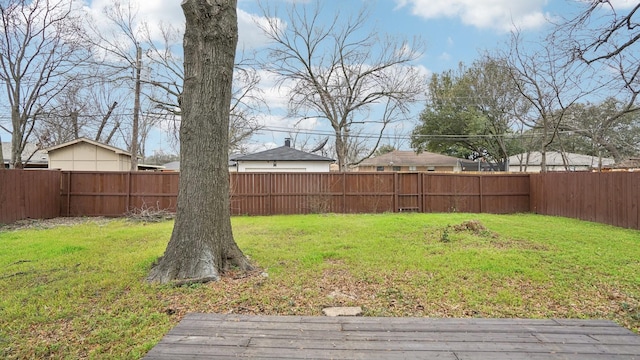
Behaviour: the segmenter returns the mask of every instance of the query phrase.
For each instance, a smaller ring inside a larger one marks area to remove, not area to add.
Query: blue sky
[[[484,51],[504,47],[509,38],[509,31],[517,27],[525,37],[534,38],[542,36],[549,27],[547,20],[570,16],[585,3],[580,0],[319,0],[328,18],[338,11],[344,12],[357,11],[365,4],[371,11],[369,26],[376,27],[379,32],[409,37],[420,36],[426,44],[426,51],[416,64],[427,74],[454,68],[461,62],[470,64]],[[257,0],[238,0],[239,46],[248,49],[258,49],[266,43],[265,39],[254,22],[264,21]],[[179,0],[130,0],[138,10],[138,18],[151,24],[161,22],[183,27],[184,19]],[[283,117],[284,105],[283,94],[270,87],[270,80],[265,76],[264,90],[270,102],[273,113],[264,115],[261,120],[265,126],[290,127],[296,120]],[[287,133],[265,131],[253,140],[252,148],[256,149],[281,145]],[[299,5],[310,4],[313,0],[261,0],[262,5],[271,8],[278,7],[283,14],[285,7],[295,2]],[[166,147],[167,142],[157,130],[147,144],[148,152]],[[91,0],[87,6],[94,15],[99,17],[101,7],[112,4],[112,0]],[[625,9],[635,5],[636,1],[628,0],[611,0],[617,8]],[[323,129],[323,123],[311,121],[308,126],[315,129]],[[409,124],[398,131],[407,134],[411,131],[413,125]],[[424,106],[417,104],[415,118]],[[8,134],[2,134],[3,141],[9,141]]]
[[[422,67],[425,74],[440,72],[457,67],[460,62],[470,64],[483,51],[505,46],[509,38],[510,31],[516,26],[528,37],[541,37],[550,25],[547,20],[568,14],[576,6],[570,1],[558,0],[386,0],[357,0],[325,1],[320,2],[327,20],[337,12],[357,12],[363,5],[370,9],[369,26],[379,32],[408,37],[420,36],[426,45],[426,51],[415,65]],[[240,46],[259,48],[265,41],[252,22],[262,21],[260,7],[253,0],[239,0]],[[268,74],[264,74],[266,95],[270,96],[271,114],[263,118],[267,129],[291,127],[295,120],[283,117],[286,95],[269,88]],[[262,135],[253,139],[256,148],[280,145],[288,133],[263,131]],[[323,136],[318,134],[328,130],[327,124],[319,120],[310,119],[299,127],[316,134],[311,143],[319,141]],[[396,135],[409,134],[416,123],[408,120],[392,131]],[[279,9],[278,14],[284,14],[285,7],[290,5],[290,1],[276,0],[262,3]],[[408,148],[407,135],[404,141],[390,140],[396,146]],[[425,105],[416,103],[413,121]],[[296,1],[298,6],[311,5],[311,1]],[[367,133],[375,133],[374,129],[367,129]]]

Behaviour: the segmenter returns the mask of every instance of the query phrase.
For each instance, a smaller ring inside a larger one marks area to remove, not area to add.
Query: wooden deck
[[[462,319],[408,318],[338,317],[255,316],[207,314],[189,314],[161,340],[144,359],[207,359],[244,357],[258,359],[441,359],[449,360],[476,359],[636,359],[640,360],[640,336],[610,321],[592,320]]]

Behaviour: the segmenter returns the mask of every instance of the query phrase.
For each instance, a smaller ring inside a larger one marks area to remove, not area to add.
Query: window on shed
[[[384,166],[377,166],[376,169],[376,171],[384,171]]]

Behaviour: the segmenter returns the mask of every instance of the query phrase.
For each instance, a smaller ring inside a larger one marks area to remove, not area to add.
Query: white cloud
[[[300,130],[313,130],[320,126],[319,119],[315,117],[312,118],[305,118],[296,122],[295,127]]]
[[[136,19],[138,23],[136,25],[143,21],[149,24],[153,40],[159,41],[162,40],[161,34],[158,25],[161,24],[169,25],[177,29],[180,33],[179,37],[181,42],[185,21],[184,15],[180,5],[180,1],[172,0],[156,0],[152,1],[144,0],[130,0],[131,8],[137,12]],[[266,19],[262,17],[254,15],[240,9],[237,9],[239,33],[239,49],[249,49],[258,47],[264,45],[267,41],[267,39],[255,23],[266,23]],[[89,13],[93,16],[97,25],[101,27],[107,27],[109,22],[105,17],[103,13],[103,9],[114,5],[113,0],[93,0],[86,8]],[[124,0],[122,4],[128,4]]]
[[[281,110],[286,111],[288,106],[288,96],[289,87],[285,85],[278,85],[275,75],[269,72],[260,70],[258,73],[260,77],[260,87],[263,92],[263,95],[266,102],[271,110]]]
[[[143,0],[130,0],[121,2],[121,6],[125,9],[130,4],[132,11],[135,15],[135,26],[139,26],[143,21],[150,25],[151,34],[154,40],[161,40],[160,30],[157,26],[161,23],[169,25],[178,29],[183,29],[185,20],[182,10],[178,1],[172,0],[157,0],[153,1]],[[99,27],[106,26],[109,22],[103,13],[105,8],[115,6],[114,0],[94,0],[87,6],[87,10]]]
[[[244,11],[241,9],[237,10],[238,17],[239,39],[238,47],[241,49],[250,49],[264,46],[269,40],[255,22],[265,25],[267,24],[267,19]]]
[[[413,14],[427,19],[444,18],[457,18],[464,24],[480,28],[487,28],[508,31],[514,28],[527,29],[539,27],[545,23],[545,14],[542,10],[548,0],[426,0],[396,0],[397,9],[409,5]]]
[[[610,0],[610,1],[614,8],[619,10],[626,9],[630,9],[637,5],[637,0]]]
[[[425,78],[431,77],[430,76],[434,73],[426,67],[422,65],[417,65],[413,67],[416,69],[417,69],[419,75]]]

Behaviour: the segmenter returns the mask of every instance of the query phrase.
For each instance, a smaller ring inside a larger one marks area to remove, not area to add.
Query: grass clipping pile
[[[499,236],[496,233],[492,232],[485,227],[479,220],[468,220],[470,221],[465,221],[460,224],[453,226],[454,231],[459,232],[469,232],[475,235],[496,238]]]

